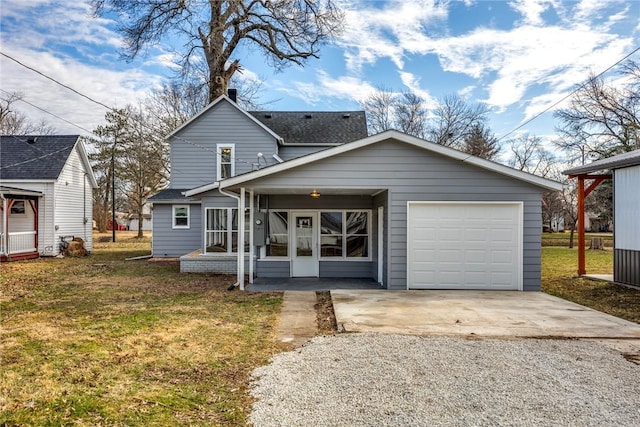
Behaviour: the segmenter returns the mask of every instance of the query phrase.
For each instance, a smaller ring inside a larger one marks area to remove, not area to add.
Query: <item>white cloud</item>
[[[430,109],[435,107],[439,102],[431,95],[429,91],[421,88],[420,83],[420,77],[408,72],[400,72],[400,76],[401,80],[406,87],[412,92],[420,97],[424,100],[426,108]]]
[[[519,0],[508,3],[511,7],[522,15],[524,24],[534,25],[538,26],[544,24],[542,14],[551,7],[557,5],[557,2],[550,0]]]
[[[345,76],[333,77],[323,70],[317,72],[317,81],[313,82],[295,82],[284,85],[279,85],[276,89],[282,92],[311,104],[324,104],[327,98],[334,98],[350,100],[363,101],[377,89],[369,83],[354,76]]]
[[[149,88],[159,84],[161,77],[146,71],[145,64],[128,64],[119,60],[118,50],[123,46],[118,35],[113,29],[111,20],[91,17],[90,6],[85,2],[57,2],[41,0],[22,1],[12,0],[3,0],[1,28],[3,42],[2,51],[23,63],[80,92],[109,106],[120,107],[140,99]],[[5,57],[1,57],[2,77],[2,87],[5,91],[22,93],[26,100],[87,130],[91,130],[104,121],[106,109],[25,68]],[[54,117],[25,104],[15,104],[34,122],[44,120],[52,125],[59,133],[86,133]],[[168,56],[158,56],[157,61],[165,68]]]
[[[441,23],[446,18],[448,9],[446,3],[438,2],[433,0],[407,1],[392,1],[380,6],[379,2],[374,4],[365,0],[355,2],[344,2],[342,6],[346,9],[344,33],[336,43],[346,50],[345,54],[348,70],[357,71],[365,64],[372,64],[381,58],[390,58],[398,68],[402,68],[404,64],[404,56],[408,53],[425,53],[426,44],[429,38],[425,34],[425,27]]]

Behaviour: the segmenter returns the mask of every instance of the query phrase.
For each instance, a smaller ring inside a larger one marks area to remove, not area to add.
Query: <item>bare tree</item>
[[[123,149],[120,161],[120,180],[124,183],[128,212],[138,219],[137,238],[143,238],[143,220],[147,199],[165,186],[167,182],[168,172],[168,148],[163,135],[158,134],[154,127],[149,125],[152,121],[152,117],[142,109],[134,110],[130,108],[127,135],[122,144]]]
[[[541,139],[534,135],[524,134],[509,141],[508,144],[512,155],[508,161],[509,166],[519,170],[544,177],[547,177],[552,170],[556,160],[553,154],[543,146]]]
[[[389,89],[383,87],[379,87],[366,99],[360,103],[361,107],[366,113],[369,132],[373,134],[378,133],[395,128],[394,112],[395,98],[395,94]]]
[[[29,134],[50,135],[55,133],[55,129],[44,120],[34,123],[28,119],[27,115],[16,108],[15,104],[20,102],[23,97],[21,94],[14,92],[11,93],[3,91],[3,93],[0,97],[0,134],[9,135],[25,135]]]
[[[481,123],[476,123],[471,128],[469,134],[464,137],[462,151],[472,155],[490,160],[494,160],[500,152],[501,148],[495,135],[486,127]]]
[[[241,70],[240,59],[231,59],[239,47],[256,48],[264,54],[268,62],[277,69],[292,63],[302,65],[310,58],[318,57],[320,47],[341,30],[344,15],[338,8],[334,0],[211,0],[198,2],[186,0],[92,0],[95,15],[117,15],[126,46],[125,57],[134,58],[150,45],[170,36],[179,36],[184,42],[184,50],[181,54],[180,64],[187,75],[191,68],[203,59],[207,66],[208,97],[210,101],[227,92],[228,84],[234,73]]]
[[[433,117],[426,133],[428,139],[438,144],[459,149],[464,146],[464,139],[469,136],[474,129],[479,124],[484,124],[488,118],[486,116],[488,111],[485,105],[481,104],[470,105],[457,95],[449,95],[440,100],[439,104],[433,112]]]
[[[640,148],[640,64],[630,61],[625,63],[621,70],[622,82],[617,85],[606,83],[602,77],[593,76],[573,94],[568,107],[557,111],[554,116],[561,121],[558,131],[560,138],[555,142],[558,147],[566,151],[571,160],[584,162],[588,158],[603,158]]]
[[[424,100],[417,95],[411,92],[404,92],[396,98],[394,103],[395,117],[398,128],[404,133],[422,138],[424,138],[426,129],[427,111]]]

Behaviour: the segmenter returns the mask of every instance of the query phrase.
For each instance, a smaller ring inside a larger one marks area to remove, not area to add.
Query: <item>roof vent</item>
[[[312,118],[312,114],[310,113],[305,113],[305,118]]]
[[[265,113],[264,116],[266,118],[272,118],[272,114],[270,113]]]
[[[350,113],[343,113],[343,118],[350,118]]]
[[[36,143],[37,141],[37,137],[28,137],[27,139],[27,143],[32,144]]]

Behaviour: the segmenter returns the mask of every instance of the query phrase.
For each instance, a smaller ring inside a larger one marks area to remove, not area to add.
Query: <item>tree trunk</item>
[[[575,225],[574,224],[571,228],[569,243],[569,247],[570,249],[573,248],[573,241],[575,229]]]

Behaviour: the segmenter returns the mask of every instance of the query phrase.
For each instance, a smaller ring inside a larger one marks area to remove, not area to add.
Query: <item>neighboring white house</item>
[[[44,256],[55,256],[59,254],[61,239],[76,237],[82,238],[88,251],[92,251],[92,192],[97,184],[83,144],[78,135],[44,136],[5,135],[0,137],[0,260],[7,261]]]
[[[152,231],[152,222],[151,205],[147,203],[143,206],[142,223],[142,231]],[[127,221],[128,221],[127,226],[128,230],[134,231],[138,231],[140,225],[140,221],[137,214],[129,214]]]

